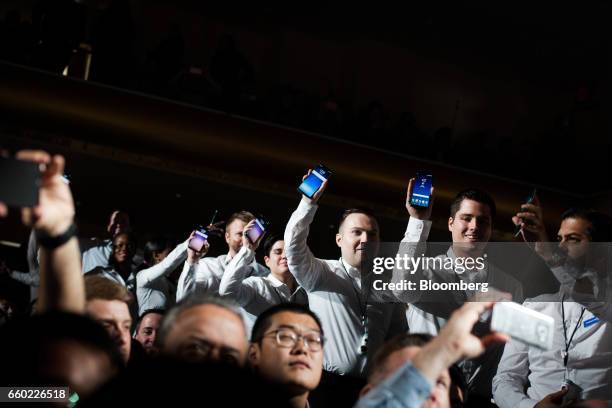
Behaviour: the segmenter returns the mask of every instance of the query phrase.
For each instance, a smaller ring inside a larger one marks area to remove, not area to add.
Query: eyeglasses
[[[275,335],[277,346],[285,348],[294,348],[300,339],[303,340],[305,347],[312,352],[317,352],[322,350],[324,343],[324,338],[319,332],[311,332],[304,334],[299,334],[291,329],[283,328],[285,329],[280,329],[264,334],[263,338]]]

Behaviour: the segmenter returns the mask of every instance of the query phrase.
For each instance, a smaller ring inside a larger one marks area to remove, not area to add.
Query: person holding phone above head
[[[191,239],[196,235],[195,231],[191,233],[188,239],[173,248],[170,240],[163,238],[155,238],[147,242],[144,251],[144,263],[145,267],[137,273],[136,280],[136,294],[138,301],[139,317],[147,310],[158,309],[166,310],[175,303],[175,295],[176,289],[174,284],[168,277],[187,259],[187,248]]]
[[[555,321],[552,348],[546,352],[512,339],[506,346],[493,383],[494,399],[501,408],[565,406],[570,401],[597,399],[612,403],[612,309],[610,298],[609,246],[612,241],[612,218],[592,210],[575,208],[567,210],[562,216],[557,235],[558,244],[550,244],[545,226],[542,208],[537,196],[534,201],[523,205],[521,209],[513,218],[514,224],[520,228],[521,236],[548,265],[552,273],[561,282],[558,293],[541,295],[525,301],[524,306],[552,317]]]
[[[285,250],[285,243],[282,237],[277,235],[271,235],[265,238],[263,245],[265,254],[264,259],[266,265],[271,271],[267,277],[252,276],[252,264],[255,257],[255,252],[263,238],[263,236],[253,243],[248,237],[248,233],[255,223],[254,219],[247,224],[243,238],[243,244],[237,255],[233,258],[226,269],[220,284],[219,295],[235,300],[246,312],[245,320],[248,334],[255,321],[255,318],[268,308],[278,304],[290,302],[308,306],[308,296],[304,289],[300,287],[289,270]]]
[[[224,235],[228,248],[228,253],[215,257],[204,257],[208,251],[209,247],[208,242],[198,251],[191,248],[187,249],[187,258],[177,285],[176,301],[179,301],[192,293],[197,292],[201,294],[218,295],[220,283],[226,268],[242,247],[243,241],[243,235],[247,224],[255,218],[253,214],[247,211],[240,211],[231,215],[227,221]],[[252,272],[254,276],[266,276],[269,272],[265,267],[253,260],[252,265]]]
[[[473,291],[413,291],[399,290],[394,292],[397,297],[408,304],[407,317],[408,325],[411,333],[425,333],[436,335],[445,324],[451,313],[467,301],[476,300],[513,300],[521,302],[523,298],[522,286],[520,282],[491,262],[484,262],[484,268],[476,267],[459,271],[452,268],[438,267],[458,258],[471,258],[476,260],[484,254],[492,233],[492,225],[496,210],[495,202],[486,192],[476,189],[466,189],[457,194],[451,204],[448,222],[448,229],[451,234],[452,244],[445,253],[437,256],[433,266],[421,267],[414,271],[398,270],[394,271],[394,279],[425,280],[438,283],[452,282],[487,283],[487,292]],[[409,181],[405,205],[410,218],[397,255],[415,257],[426,252],[426,244],[432,224],[430,219],[435,199],[433,186],[430,186],[429,197],[423,205],[416,205],[414,198],[414,189],[420,182],[413,178]],[[496,370],[496,364],[501,355],[501,348],[492,348],[476,361],[471,361],[463,367],[469,380],[469,398],[473,401],[478,397],[484,405],[489,403],[491,392],[491,380]],[[479,324],[476,329],[484,331],[487,325]]]
[[[104,338],[105,332],[92,322],[82,316],[86,309],[86,299],[76,227],[74,223],[75,209],[73,197],[69,186],[62,181],[61,176],[64,172],[65,162],[64,157],[41,151],[24,150],[17,153],[17,159],[35,163],[41,181],[37,193],[37,204],[20,208],[24,224],[34,230],[39,247],[40,285],[35,317],[21,321],[22,327],[14,326],[0,336],[3,342],[2,348],[3,375],[0,380],[4,385],[13,382],[20,384],[34,383],[47,384],[54,383],[65,384],[83,396],[91,392],[109,380],[119,367],[120,361],[115,356],[112,341]],[[0,199],[0,218],[8,214],[8,206]]]
[[[362,280],[361,263],[365,243],[376,244],[379,240],[379,228],[377,220],[369,211],[361,209],[350,209],[343,212],[336,237],[336,245],[340,248],[341,256],[336,260],[324,260],[315,257],[308,247],[307,242],[310,226],[318,207],[318,201],[328,184],[327,177],[324,178],[310,198],[307,189],[299,188],[303,195],[299,204],[287,224],[284,237],[286,258],[289,270],[294,276],[298,284],[308,292],[310,308],[320,317],[328,342],[325,348],[325,369],[338,374],[349,374],[357,376],[366,376],[368,360],[387,337],[406,331],[404,309],[396,303],[370,302],[369,284]],[[312,176],[313,170],[302,178],[306,183]]]

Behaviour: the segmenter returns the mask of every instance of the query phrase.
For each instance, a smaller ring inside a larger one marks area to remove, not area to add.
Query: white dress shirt
[[[29,236],[27,251],[28,272],[12,271],[9,274],[10,277],[17,281],[29,286],[30,288],[30,302],[34,301],[38,296],[38,289],[40,281],[39,271],[38,250],[38,245],[35,232],[32,230]]]
[[[83,273],[87,273],[97,267],[107,268],[109,266],[109,262],[110,256],[112,252],[112,240],[105,240],[100,243],[96,245],[89,248],[82,253],[82,263]]]
[[[367,302],[361,287],[361,274],[357,269],[350,267],[342,260],[324,260],[314,257],[307,245],[310,224],[316,212],[317,205],[301,201],[298,207],[292,215],[286,227],[284,238],[289,269],[299,283],[308,293],[310,308],[321,320],[326,341],[324,352],[325,357],[324,369],[337,373],[364,376],[367,371],[366,365],[376,351],[388,337],[406,331],[406,324],[403,307],[395,303],[379,303]],[[364,313],[367,317],[367,352],[362,352],[361,347],[366,331],[363,321]]]
[[[407,319],[410,332],[415,333],[427,333],[433,335],[437,335],[440,329],[445,323],[450,312],[461,305],[467,299],[474,293],[454,291],[441,296],[446,296],[441,302],[427,301],[420,302],[419,291],[395,291],[397,297],[410,304],[407,311]],[[475,271],[468,271],[461,275],[461,279],[467,282],[487,282],[489,289],[493,288],[511,293],[514,301],[522,302],[523,298],[522,286],[520,282],[494,265],[488,264],[486,269]],[[402,243],[420,243],[424,244],[428,237],[431,227],[431,221],[415,219],[411,217],[408,224]],[[441,268],[443,269],[424,269],[419,271],[424,279],[428,279],[437,282],[456,282],[459,275],[452,270]],[[447,253],[436,257],[444,259],[455,257],[451,246]],[[408,251],[417,252],[417,246],[406,246]],[[424,253],[424,245],[419,247],[418,253]]]
[[[134,293],[136,286],[136,274],[132,271],[129,276],[125,280],[119,272],[115,270],[113,266],[108,266],[106,267],[97,267],[87,272],[86,275],[90,276],[97,275],[103,277],[121,285],[127,288],[129,292]]]
[[[252,264],[255,258],[255,251],[244,245],[227,266],[220,283],[219,294],[233,300],[240,305],[245,313],[245,321],[249,335],[257,316],[270,307],[282,303],[293,302],[308,306],[308,296],[305,290],[298,286],[292,293],[287,285],[271,274],[265,277],[253,276]]]
[[[493,380],[493,393],[496,404],[502,408],[531,408],[549,394],[560,390],[564,379],[568,378],[583,389],[581,399],[603,399],[612,402],[612,324],[582,305],[571,301],[564,301],[563,306],[565,317],[566,335],[563,334],[562,299],[567,299],[566,291],[563,287],[559,293],[542,295],[524,302],[524,306],[555,318],[553,346],[549,351],[543,351],[514,340],[507,343],[496,375]],[[564,365],[564,354],[566,347],[566,340],[569,343],[567,369]],[[572,332],[576,329],[574,336],[569,342]]]
[[[177,302],[194,292],[204,295],[208,294],[215,296],[219,294],[219,286],[225,270],[231,260],[230,254],[224,254],[217,257],[209,257],[201,258],[196,264],[191,264],[186,260],[177,285],[176,300]],[[269,270],[265,267],[253,260],[251,272],[256,276],[268,276]]]
[[[139,308],[139,315],[148,310],[155,309],[168,310],[175,302],[175,294],[176,288],[167,278],[178,266],[184,262],[187,256],[187,249],[188,241],[185,241],[172,250],[164,259],[157,264],[138,272],[136,278],[136,292]]]

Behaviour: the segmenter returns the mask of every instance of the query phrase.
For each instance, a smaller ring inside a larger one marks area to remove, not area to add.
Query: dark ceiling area
[[[610,47],[612,43],[612,6],[602,1],[574,3],[409,2],[401,5],[292,4],[268,5],[189,1],[89,1],[52,0],[5,3],[0,10],[3,14],[0,58],[60,75],[67,65],[69,76],[82,78],[78,57],[89,53],[88,81],[315,133],[427,161],[550,188],[587,198],[612,191],[612,180],[596,177],[612,148],[607,118],[612,112],[612,92]]]

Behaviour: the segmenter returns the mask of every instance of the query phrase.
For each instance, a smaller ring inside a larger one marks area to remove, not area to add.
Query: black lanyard
[[[368,325],[367,316],[367,295],[365,300],[362,299],[362,294],[363,290],[364,280],[360,278],[361,286],[362,291],[359,291],[355,285],[353,277],[349,274],[346,268],[342,259],[341,258],[340,263],[350,283],[352,288],[356,295],[362,319],[361,321],[366,337],[368,332],[367,323]]]
[[[565,318],[564,303],[565,293],[562,298],[561,305],[562,312],[563,330],[565,346],[565,352],[563,356],[564,367],[567,367],[569,354],[569,348],[576,332],[580,325],[583,318],[584,313],[586,309],[583,307],[581,312],[580,317],[568,341],[567,336],[567,330]]]

